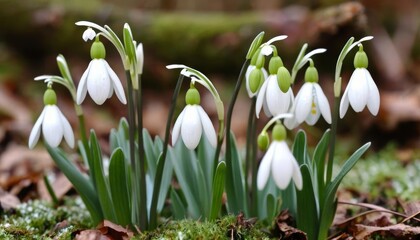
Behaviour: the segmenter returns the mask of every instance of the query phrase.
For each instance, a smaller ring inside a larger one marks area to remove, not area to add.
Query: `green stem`
[[[332,176],[333,163],[335,151],[336,133],[337,131],[339,108],[340,97],[335,97],[334,100],[334,109],[332,117],[332,122],[330,140],[330,145],[328,157],[326,183],[326,185],[331,182]]]
[[[141,217],[140,221],[141,226],[144,226],[144,229],[147,229],[148,222],[147,201],[146,177],[144,155],[143,132],[142,109],[142,95],[141,78],[141,74],[138,77],[138,88],[135,92],[135,100],[137,104],[137,130],[138,144],[139,168],[138,166],[140,181],[140,211],[139,213]]]
[[[256,164],[256,140],[255,142],[256,136],[256,118],[255,113],[256,97],[253,97],[252,100],[248,120],[247,136],[246,147],[246,176],[251,173],[251,180],[252,178],[251,185],[251,199],[249,207],[250,207],[252,216],[257,216],[256,208],[257,210],[257,203],[256,180],[255,172]],[[248,188],[248,184],[246,184],[246,190],[245,192],[249,193]]]
[[[183,82],[184,75],[180,74],[174,91],[166,125],[164,143],[162,152],[159,157],[156,172],[154,184],[153,188],[153,192],[150,210],[150,217],[149,228],[152,229],[156,228],[157,224],[157,208],[158,198],[160,190],[163,172],[166,159],[167,152],[169,144],[169,137],[170,129],[172,121],[176,106],[177,99]]]
[[[74,104],[75,110],[78,118],[79,124],[80,137],[81,137],[83,145],[87,152],[88,146],[88,142],[86,133],[86,129],[84,115],[82,109],[80,105]]]
[[[213,174],[215,175],[218,163],[219,163],[219,157],[221,149],[221,147],[223,143],[224,136],[222,133],[221,135],[219,134],[217,142],[217,146],[216,147],[214,159]],[[224,124],[222,123],[224,122],[220,121],[219,122],[219,128],[223,128],[222,127],[220,124]],[[213,179],[214,181],[214,177],[213,175]]]
[[[251,59],[246,59],[242,67],[239,75],[237,81],[227,112],[226,117],[226,144],[226,157],[225,155],[226,165],[227,177],[225,185],[230,186],[232,186],[229,188],[233,189],[233,178],[232,173],[233,175],[232,164],[231,139],[231,130],[230,132],[233,111],[237,98],[240,89],[248,66],[249,66],[250,60]],[[232,197],[234,200],[237,196],[227,196],[228,198]],[[238,202],[235,199],[234,202]]]
[[[57,197],[51,185],[49,180],[48,179],[48,178],[45,174],[43,177],[44,182],[48,192],[51,197],[52,201],[54,205],[54,206],[58,206],[59,202]]]
[[[144,229],[141,223],[139,212],[137,209],[140,205],[139,192],[139,184],[137,176],[135,156],[135,135],[134,137],[135,131],[135,111],[133,99],[133,88],[131,80],[131,75],[129,70],[125,71],[127,83],[128,107],[128,114],[129,136],[129,146],[131,170],[132,186],[132,214],[133,224],[141,228],[139,229]]]

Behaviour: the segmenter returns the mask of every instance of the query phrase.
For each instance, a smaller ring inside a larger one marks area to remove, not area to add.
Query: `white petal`
[[[280,35],[275,37],[274,37],[267,41],[268,42],[264,43],[268,45],[274,42],[283,40],[287,38],[289,36],[285,35]]]
[[[348,91],[349,87],[347,86],[343,95],[341,99],[340,106],[340,118],[342,119],[345,115],[347,111],[349,106]]]
[[[87,88],[90,95],[96,104],[102,105],[108,97],[109,92],[111,87],[111,82],[110,77],[107,70],[106,61],[102,59],[94,59],[90,62],[92,62],[92,69],[88,76],[87,83]]]
[[[122,85],[120,80],[116,74],[105,60],[102,59],[104,64],[105,64],[106,68],[112,82],[113,88],[114,89],[118,99],[119,99],[121,103],[125,104],[127,103],[123,86]],[[111,90],[109,91],[112,91],[112,87]]]
[[[369,94],[368,99],[367,106],[370,112],[375,116],[376,116],[379,110],[380,102],[380,96],[379,91],[370,74],[368,70],[365,71],[367,81],[368,83],[369,90]]]
[[[349,90],[348,95],[350,104],[355,111],[357,112],[361,112],[366,105],[367,104],[368,96],[368,85],[366,77],[364,73],[363,68],[357,68],[353,73],[350,79],[348,89],[349,87]]]
[[[314,85],[315,91],[315,98],[317,99],[318,107],[327,123],[331,124],[331,114],[329,102],[324,93],[319,85],[320,84],[315,83]]]
[[[197,107],[196,105],[188,105],[185,107],[185,111],[181,127],[181,135],[185,145],[191,150],[195,149],[198,145],[202,134],[202,125],[200,120],[200,116],[198,112]]]
[[[288,111],[290,104],[290,97],[287,93],[283,93],[278,86],[277,77],[276,75],[270,75],[267,80],[268,83],[266,95],[266,100],[268,108],[271,114],[271,115],[275,116],[279,114],[285,113]]]
[[[197,105],[198,115],[199,113],[202,125],[205,135],[206,135],[208,140],[213,147],[216,148],[217,143],[217,139],[215,130],[211,121],[209,117],[202,107],[199,105]]]
[[[64,132],[62,123],[61,122],[61,118],[59,112],[60,111],[56,105],[49,105],[45,106],[45,114],[42,125],[42,133],[43,131],[44,140],[52,147],[57,147],[60,143],[63,137]]]
[[[172,132],[172,146],[176,146],[175,145],[178,139],[181,129],[182,122],[184,115],[185,111],[185,107],[180,114],[175,122]]]
[[[87,80],[91,69],[92,63],[92,61],[91,61],[82,76],[79,82],[79,84],[77,90],[77,99],[76,101],[79,106],[82,103],[86,96],[87,90]]]
[[[292,164],[293,162],[293,173],[292,178],[294,182],[297,189],[300,190],[301,190],[303,186],[303,182],[301,173],[300,168],[296,160],[292,154],[293,159]]]
[[[295,112],[295,116],[296,120],[299,124],[303,122],[307,117],[311,110],[313,98],[313,83],[305,83],[301,88],[298,94],[297,95],[295,103],[296,105]]]
[[[266,95],[268,81],[265,81],[261,87],[258,93],[256,104],[256,117],[259,118],[259,115],[261,111],[262,105],[263,107],[263,103],[265,100],[265,93]]]
[[[45,113],[45,106],[44,108],[34,125],[32,129],[29,137],[28,146],[31,149],[33,149],[39,139],[41,131],[41,124],[42,124]]]
[[[139,43],[136,49],[137,66],[138,75],[143,73],[144,57],[143,47],[142,43]]]
[[[317,101],[315,97],[314,99],[314,103],[315,107],[311,107],[311,110],[308,115],[306,119],[305,120],[306,123],[311,126],[315,124],[318,120],[321,114],[319,107],[319,103]]]
[[[270,175],[270,173],[271,165],[275,150],[275,146],[277,145],[277,142],[273,142],[270,146],[268,150],[262,159],[258,170],[257,177],[257,189],[262,190],[265,186]]]
[[[275,152],[272,163],[272,172],[273,178],[277,186],[281,189],[286,189],[289,184],[293,174],[293,155],[291,154],[289,149],[287,145],[284,141],[282,141],[277,144]]]
[[[73,131],[71,126],[67,119],[65,117],[59,109],[57,107],[61,120],[61,121],[63,128],[64,134],[64,138],[68,145],[72,148],[74,148],[74,141],[75,143]]]
[[[88,40],[92,40],[96,35],[95,31],[91,28],[89,28],[91,27],[87,28],[84,32],[82,36],[83,39],[86,43]]]

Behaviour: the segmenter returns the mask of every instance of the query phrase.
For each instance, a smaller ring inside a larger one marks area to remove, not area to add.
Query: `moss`
[[[260,230],[260,226],[249,226],[237,224],[235,216],[230,215],[213,222],[201,222],[193,220],[170,221],[164,224],[154,231],[150,232],[145,232],[135,237],[134,239],[224,239],[233,237],[233,239],[269,239],[268,235]]]
[[[82,229],[91,228],[90,219],[87,211],[79,198],[66,198],[63,205],[56,208],[49,202],[37,200],[32,201],[19,205],[15,211],[7,213],[1,217],[0,230],[0,239],[71,239],[71,234],[78,229]],[[63,223],[61,227],[60,228],[59,223]]]

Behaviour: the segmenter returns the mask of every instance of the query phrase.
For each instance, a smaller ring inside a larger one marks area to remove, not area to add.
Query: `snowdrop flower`
[[[368,64],[368,59],[366,54],[363,50],[363,47],[360,43],[359,50],[356,54],[354,61],[355,70],[350,78],[349,82],[341,100],[340,105],[340,118],[344,117],[347,111],[350,103],[355,112],[361,112],[366,106],[373,115],[376,116],[379,110],[380,102],[380,97],[378,89],[369,72],[366,68],[367,68]]]
[[[87,93],[88,92],[96,104],[100,105],[104,103],[106,99],[110,98],[115,90],[116,94],[118,98],[123,104],[127,103],[123,87],[118,77],[105,60],[105,54],[106,54],[104,45],[98,39],[92,44],[91,51],[91,55],[92,59],[88,67],[81,77],[77,91],[77,104],[81,104],[85,98]]]
[[[211,121],[207,114],[200,105],[200,96],[198,90],[191,84],[191,88],[187,91],[185,99],[187,104],[176,120],[172,133],[172,144],[175,145],[178,140],[180,135],[183,141],[187,148],[193,150],[198,146],[203,130],[208,140],[213,147],[216,147],[217,142],[216,137],[216,133]]]
[[[270,74],[267,79],[263,84],[258,94],[256,105],[256,115],[259,119],[260,110],[264,107],[265,112],[268,117],[275,116],[279,114],[288,112],[293,103],[294,98],[293,93],[290,87],[290,74],[286,68],[284,67],[280,57],[276,56],[271,58],[270,62],[269,67]],[[283,83],[284,82],[288,82],[288,85]],[[287,85],[287,88],[282,86]],[[281,84],[282,90],[280,87]]]
[[[68,145],[72,148],[74,147],[74,137],[73,132],[71,126],[68,121],[56,105],[56,96],[55,92],[51,89],[47,89],[44,95],[44,102],[45,106],[39,117],[36,122],[30,134],[28,145],[30,149],[34,148],[39,139],[42,130],[44,139],[49,146],[53,147],[57,147],[62,140],[63,136]]]
[[[144,58],[143,47],[142,43],[139,43],[136,49],[136,55],[137,63],[136,67],[137,67],[138,74],[142,74],[143,72]]]
[[[260,164],[257,175],[257,186],[259,190],[262,190],[265,186],[267,182],[270,175],[272,176],[277,186],[281,189],[285,189],[289,184],[292,178],[297,189],[301,190],[303,185],[301,172],[297,162],[285,141],[286,137],[286,132],[285,128],[281,123],[277,123],[273,129],[272,133],[273,141],[269,147]]]
[[[83,39],[86,43],[89,40],[93,40],[96,35],[95,31],[92,28],[88,27],[84,32],[82,36]]]
[[[331,115],[329,103],[326,97],[318,83],[318,73],[316,69],[313,65],[313,61],[310,59],[310,65],[305,73],[305,82],[296,96],[294,104],[291,111],[294,115],[294,117],[290,119],[285,119],[285,126],[291,129],[302,123],[304,121],[310,125],[314,125],[318,120],[321,114],[327,123],[331,124]]]
[[[261,54],[261,50],[257,50],[251,59],[251,62],[246,71],[245,75],[246,85],[246,89],[249,97],[251,98],[257,95],[259,89],[263,82],[267,79],[268,75],[267,71],[263,68],[265,60],[264,55]]]

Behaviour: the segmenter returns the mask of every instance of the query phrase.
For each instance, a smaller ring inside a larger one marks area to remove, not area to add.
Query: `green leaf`
[[[301,165],[307,163],[306,161],[307,151],[306,134],[305,133],[303,130],[299,130],[295,138],[294,143],[292,149],[293,154],[295,157],[299,165]]]
[[[114,208],[110,194],[109,186],[106,178],[105,178],[103,166],[102,161],[102,156],[100,147],[98,143],[97,138],[93,130],[92,129],[90,137],[90,148],[91,152],[90,157],[93,163],[93,167],[90,171],[94,173],[95,178],[96,188],[98,194],[99,200],[105,219],[115,222],[116,218],[115,217]]]
[[[260,32],[254,39],[251,44],[246,56],[246,59],[251,59],[254,54],[260,46],[262,42],[265,32]]]
[[[320,219],[320,231],[317,239],[326,239],[328,235],[328,230],[332,222],[333,218],[335,214],[335,208],[330,208],[336,204],[335,199],[336,192],[340,183],[344,177],[353,167],[363,154],[369,148],[371,143],[369,142],[364,145],[357,150],[353,154],[345,163],[339,173],[332,182],[327,185],[325,198],[321,200],[324,203],[320,203],[321,208],[320,211],[321,212]]]
[[[228,205],[229,212],[233,214],[238,214],[242,212],[247,216],[249,216],[249,210],[247,207],[247,199],[248,197],[245,191],[245,184],[243,174],[242,166],[242,162],[239,156],[238,150],[237,150],[235,138],[233,133],[231,133],[230,138],[225,140],[231,142],[230,149],[226,151],[231,151],[231,158],[230,165],[228,160],[226,160],[227,173],[226,178],[226,190]]]
[[[171,204],[172,202],[171,207],[174,219],[178,220],[185,219],[187,216],[186,209],[178,193],[172,188],[171,188],[170,192]]]
[[[51,148],[47,143],[46,146],[47,150],[58,167],[70,181],[76,190],[80,195],[88,210],[91,216],[94,227],[95,226],[100,223],[103,219],[102,209],[100,207],[99,200],[94,188],[91,182],[77,169],[75,165],[70,162],[59,148]]]
[[[209,219],[211,221],[216,219],[217,218],[221,208],[222,204],[222,196],[224,189],[225,184],[226,166],[225,161],[224,163],[223,161],[218,164],[214,178],[213,184],[212,195],[211,207]]]
[[[116,210],[115,212],[117,221],[115,223],[125,227],[131,224],[131,216],[129,196],[129,189],[127,185],[126,176],[126,164],[124,155],[121,149],[122,148],[118,148],[112,153],[111,157],[109,169],[109,175],[110,189],[113,203]]]
[[[307,233],[308,239],[315,239],[318,233],[318,226],[319,222],[318,219],[318,215],[317,204],[313,187],[312,180],[309,168],[305,163],[300,169],[302,174],[303,186],[302,191],[296,190],[297,200],[297,225],[299,229]]]
[[[215,150],[211,145],[207,139],[206,137],[202,137],[198,146],[197,153],[198,159],[203,170],[204,175],[206,184],[207,185],[207,189],[212,189],[213,178],[214,172],[214,158]]]
[[[159,154],[160,153],[155,153],[160,151],[158,150],[156,151],[154,146],[153,141],[147,129],[143,129],[143,138],[144,150],[146,158],[148,170],[151,179],[155,179],[156,168],[157,166],[157,161]]]
[[[315,166],[316,171],[316,175],[317,177],[315,186],[319,187],[318,188],[318,199],[323,199],[323,197],[325,186],[325,176],[326,154],[328,149],[330,136],[330,129],[328,129],[324,134],[319,142],[316,147],[314,152],[313,159],[313,163]]]
[[[61,74],[66,81],[70,83],[71,82],[73,82],[68,66],[68,65],[63,55],[59,54],[57,57],[57,64]]]
[[[133,40],[131,31],[130,27],[127,23],[124,25],[123,32],[123,37],[125,50],[126,54],[130,60],[131,63],[133,63],[133,61],[136,57],[136,52],[135,48],[136,48],[133,43]]]

